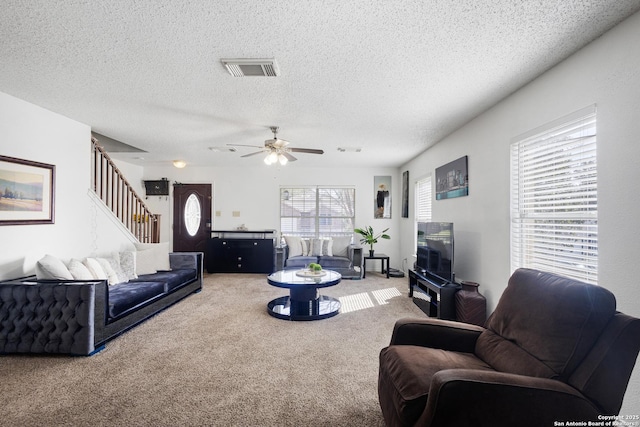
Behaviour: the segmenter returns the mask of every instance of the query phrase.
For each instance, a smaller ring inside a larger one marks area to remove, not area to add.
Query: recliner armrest
[[[485,329],[479,326],[459,322],[437,319],[415,319],[405,318],[397,321],[394,327],[390,345],[413,345],[462,352],[473,353],[475,349],[475,345],[478,337]]]
[[[576,389],[565,383],[552,379],[532,377],[493,371],[466,369],[441,370],[433,375],[429,391],[426,408],[416,425],[445,426],[465,425],[498,427],[503,426],[528,426],[535,427],[547,425],[552,426],[555,421],[597,421],[598,414],[603,413]]]

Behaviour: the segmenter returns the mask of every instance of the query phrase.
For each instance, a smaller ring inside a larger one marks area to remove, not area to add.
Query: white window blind
[[[355,222],[355,189],[351,187],[314,187],[284,187],[280,188],[281,226],[281,234],[286,235],[292,235],[306,237],[352,236]]]
[[[430,175],[415,181],[415,211],[414,234],[414,248],[417,248],[417,240],[418,222],[427,222],[431,221],[432,215],[432,184],[431,175]]]
[[[516,138],[511,145],[511,263],[512,270],[522,267],[532,268],[559,274],[597,285],[598,273],[596,120],[595,105],[587,108]]]
[[[426,222],[431,220],[432,215],[431,211],[432,203],[432,188],[431,175],[416,181],[415,188],[415,214],[416,222]]]

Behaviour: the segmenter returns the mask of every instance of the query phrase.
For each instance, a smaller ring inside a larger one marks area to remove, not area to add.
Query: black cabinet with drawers
[[[264,273],[269,274],[274,271],[275,243],[275,230],[259,231],[212,231],[212,238],[208,240],[205,256],[206,269],[210,273]]]

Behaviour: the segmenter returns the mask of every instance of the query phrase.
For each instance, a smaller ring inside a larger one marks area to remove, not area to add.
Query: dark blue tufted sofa
[[[0,282],[0,354],[17,353],[57,353],[77,355],[90,355],[104,348],[105,343],[187,296],[202,289],[203,253],[170,253],[171,270],[141,276],[126,283],[109,286],[106,280],[80,281],[36,280],[35,276]]]

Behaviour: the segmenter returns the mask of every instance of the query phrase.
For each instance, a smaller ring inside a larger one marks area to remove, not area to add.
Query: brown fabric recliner
[[[394,327],[390,345],[381,351],[378,388],[380,404],[387,426],[492,426],[553,426],[555,421],[599,421],[597,416],[618,414],[640,347],[640,320],[616,311],[616,303],[614,295],[604,288],[553,274],[527,269],[518,269],[512,276],[495,310],[483,327],[456,322],[433,319],[401,319]]]

